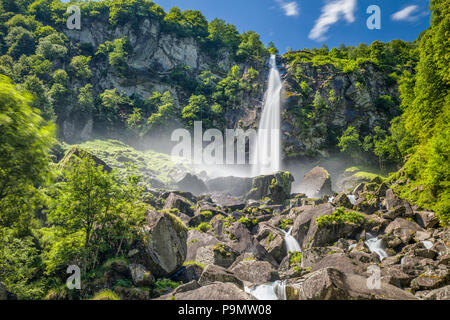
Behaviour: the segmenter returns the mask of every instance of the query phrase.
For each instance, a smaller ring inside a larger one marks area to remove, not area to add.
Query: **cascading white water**
[[[277,68],[275,55],[271,55],[270,62],[271,67],[270,72],[263,111],[258,130],[256,145],[254,148],[254,156],[253,158],[255,162],[252,172],[253,176],[272,174],[280,170],[281,153],[280,140],[280,116],[281,94],[282,86],[280,74]]]
[[[348,199],[349,199],[351,204],[354,205],[356,202],[356,196],[354,195],[347,195]]]
[[[284,238],[287,252],[302,252],[301,247],[297,240],[291,235],[293,227],[291,227],[288,232],[281,230],[284,234]]]
[[[425,240],[421,242],[423,243],[423,244],[426,249],[431,249],[433,247],[433,243],[430,241]]]
[[[284,281],[276,281],[269,284],[257,285],[253,287],[245,287],[245,292],[249,293],[259,300],[286,300],[286,286]]]
[[[375,252],[379,257],[381,262],[384,258],[388,258],[388,255],[382,246],[382,239],[378,239],[378,237],[374,236],[367,232],[366,237],[367,235],[367,241],[366,239],[365,243],[371,252]]]

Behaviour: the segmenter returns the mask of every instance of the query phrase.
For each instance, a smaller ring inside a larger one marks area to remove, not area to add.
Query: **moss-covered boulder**
[[[251,190],[247,193],[246,198],[248,200],[260,200],[264,198],[269,198],[275,203],[282,203],[286,200],[290,198],[291,192],[291,186],[294,179],[292,175],[288,172],[281,172],[281,171],[274,174],[255,177],[252,182],[252,186]]]
[[[59,169],[62,170],[69,168],[73,163],[77,159],[87,157],[93,160],[96,165],[100,167],[105,171],[109,173],[112,171],[112,168],[109,166],[102,160],[96,156],[78,146],[73,146],[66,154],[63,159],[59,162]]]
[[[316,167],[311,170],[305,174],[299,186],[299,191],[305,194],[310,198],[319,198],[325,196],[325,195],[330,196],[333,194],[332,189],[332,185],[330,175],[327,170],[321,167]]]
[[[166,211],[157,212],[152,210],[147,214],[147,223],[145,227],[143,240],[139,245],[139,253],[136,259],[138,259],[137,263],[144,265],[156,277],[162,277],[170,275],[177,271],[182,265],[186,258],[187,252],[187,235],[188,229],[180,219],[173,214]]]

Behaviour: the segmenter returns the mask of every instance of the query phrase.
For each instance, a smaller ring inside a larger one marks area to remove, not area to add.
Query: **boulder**
[[[387,283],[381,282],[379,288],[369,288],[369,283],[368,278],[354,274],[346,274],[338,270],[331,268],[324,268],[308,274],[301,282],[297,284],[298,288],[298,298],[301,300],[387,300],[415,300],[416,298],[411,294]]]
[[[232,196],[239,197],[248,193],[252,186],[252,178],[232,177],[220,177],[212,179],[206,181],[206,185],[209,191],[213,193],[223,193],[228,194]]]
[[[303,249],[328,245],[337,241],[341,238],[350,238],[356,235],[361,228],[362,223],[350,223],[328,224],[319,227],[316,221],[318,217],[332,214],[336,209],[331,204],[327,203],[314,207],[306,207],[301,210],[294,222],[292,233],[293,237],[296,238]]]
[[[427,229],[429,228],[433,228],[439,225],[439,221],[434,212],[424,211],[415,211],[414,213],[415,217],[415,221],[423,228]]]
[[[385,230],[385,234],[394,236],[400,239],[404,245],[409,243],[412,239],[416,231],[424,231],[419,225],[414,222],[401,218],[397,218],[387,226]]]
[[[214,264],[222,267],[227,268],[232,264],[239,255],[239,252],[238,252],[229,246],[223,243],[219,243],[213,246],[208,246],[202,247],[198,249],[196,257],[196,261],[205,265]]]
[[[227,230],[232,236],[234,240],[230,245],[232,248],[241,254],[248,252],[248,253],[252,253],[257,260],[267,261],[276,267],[279,266],[277,262],[257,240],[250,232],[244,224],[238,222],[234,223],[232,227]]]
[[[330,176],[327,170],[321,167],[315,167],[307,173],[304,176],[299,186],[299,192],[306,194],[310,198],[319,198],[325,195],[331,196],[333,194],[332,189],[332,185]]]
[[[255,177],[252,181],[252,186],[251,190],[247,193],[245,198],[248,200],[261,200],[262,198],[269,197],[275,203],[282,203],[290,197],[291,191],[291,186],[294,179],[292,175],[288,172],[278,172],[275,174]]]
[[[187,254],[186,261],[193,261],[196,259],[199,248],[216,245],[219,241],[216,237],[208,233],[204,233],[200,231],[195,229],[188,230],[187,247]]]
[[[243,290],[244,286],[242,281],[236,277],[233,273],[222,267],[214,265],[208,265],[203,271],[198,282],[202,286],[206,286],[209,284],[216,282],[229,282],[234,284]]]
[[[287,253],[286,247],[284,241],[284,236],[280,230],[270,225],[266,224],[259,224],[260,228],[256,237],[259,242],[275,260],[279,263],[283,260]]]
[[[235,197],[224,194],[215,194],[211,196],[211,197],[214,202],[226,210],[236,211],[237,210],[241,210],[245,208],[246,204],[244,201],[239,199]]]
[[[411,289],[416,291],[423,290],[430,290],[439,288],[450,284],[450,274],[447,269],[440,269],[432,271],[432,270],[427,271],[411,281]]]
[[[278,274],[271,264],[265,261],[249,260],[244,260],[233,266],[230,270],[241,280],[250,282],[254,284],[262,284],[275,281],[279,279]]]
[[[350,201],[350,200],[346,194],[344,193],[340,193],[334,198],[332,202],[334,206],[341,207],[350,208],[350,210],[353,206]]]
[[[193,216],[194,212],[193,207],[193,203],[187,199],[180,195],[178,195],[174,193],[170,193],[168,197],[166,198],[165,202],[164,209],[178,209],[179,211],[180,212],[189,216]]]
[[[147,223],[145,227],[145,237],[146,241],[143,245],[143,251],[139,256],[141,261],[137,261],[146,267],[157,277],[164,277],[172,274],[180,268],[185,260],[187,255],[187,240],[188,230],[181,220],[172,214],[161,212],[150,211],[147,216]]]
[[[133,282],[136,286],[141,287],[147,287],[151,285],[155,282],[155,278],[154,277],[143,265],[137,264],[130,264],[129,267],[131,274]]]
[[[234,300],[256,300],[253,296],[247,293],[234,284],[229,282],[225,283],[218,282],[203,286],[197,289],[175,294],[173,297],[176,300],[190,300],[194,301],[213,300],[225,301]]]
[[[444,287],[438,289],[432,290],[425,294],[423,297],[424,300],[450,300],[450,285],[448,285]]]
[[[200,179],[196,176],[189,173],[187,173],[181,180],[177,182],[177,188],[178,190],[187,191],[192,193],[195,195],[199,195],[204,193],[208,191],[206,184]]]
[[[174,281],[186,283],[199,280],[200,277],[203,271],[202,267],[196,264],[190,264],[184,267],[183,267],[170,278]]]

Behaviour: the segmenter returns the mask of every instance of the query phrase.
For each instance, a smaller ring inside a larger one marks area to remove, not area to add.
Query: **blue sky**
[[[258,32],[261,36],[262,41],[266,44],[270,41],[274,42],[281,52],[285,52],[288,47],[295,49],[319,47],[324,43],[331,47],[338,46],[342,43],[349,45],[356,45],[362,42],[369,44],[375,40],[388,41],[395,39],[401,39],[407,41],[415,40],[421,32],[429,26],[430,14],[428,8],[429,0],[153,0],[167,11],[173,6],[179,6],[182,10],[191,9],[200,10],[208,20],[220,18],[237,26],[240,32],[251,30]],[[369,30],[366,25],[366,21],[370,15],[365,12],[370,5],[378,5],[381,10],[381,30]]]

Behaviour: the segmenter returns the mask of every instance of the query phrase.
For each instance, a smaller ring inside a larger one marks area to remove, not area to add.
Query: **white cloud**
[[[323,35],[329,30],[330,26],[336,23],[340,20],[342,16],[347,22],[351,23],[355,21],[354,11],[356,10],[357,0],[334,0],[328,3],[322,8],[322,12],[321,16],[317,19],[315,25],[311,31],[310,30],[309,38],[313,40],[319,41],[323,41],[327,38]]]
[[[276,1],[282,9],[283,9],[286,16],[298,16],[299,14],[299,8],[297,2],[294,1],[290,2],[286,2],[282,0],[276,0]]]
[[[410,15],[418,9],[418,6],[416,5],[410,5],[401,10],[397,12],[391,16],[392,20],[399,21],[410,21],[416,19],[417,17]]]

